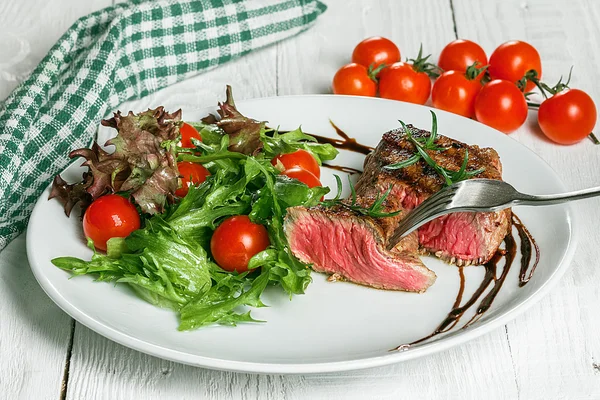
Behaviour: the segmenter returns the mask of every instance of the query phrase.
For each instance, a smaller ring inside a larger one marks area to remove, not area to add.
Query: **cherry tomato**
[[[353,63],[344,66],[339,70],[336,73],[333,79],[332,87],[334,94],[366,96],[375,97],[377,90],[376,82],[369,76],[368,68],[362,65]]]
[[[538,113],[538,122],[542,131],[547,137],[555,142],[562,144],[573,144],[582,140],[590,134],[595,126],[597,118],[597,113],[595,105],[593,101],[589,95],[582,91],[577,89],[567,89],[556,94],[551,98],[546,100],[540,105]]]
[[[526,121],[528,108],[524,95],[517,87],[514,83],[502,80],[493,80],[484,86],[480,91],[475,100],[475,113],[477,120],[485,124],[505,133],[509,133],[520,127]]]
[[[495,49],[490,58],[488,71],[492,79],[503,79],[514,83],[520,80],[528,71],[533,70],[537,71],[538,79],[541,79],[542,73],[541,59],[536,49],[528,43],[521,41],[510,41],[501,45]],[[528,92],[535,88],[535,84],[528,80],[525,91]]]
[[[467,68],[477,62],[479,62],[481,67],[488,64],[487,57],[484,51],[478,44],[468,40],[458,39],[446,45],[440,54],[439,58],[438,65],[442,70],[447,71],[456,70],[454,71],[466,72]]]
[[[239,274],[248,270],[248,262],[254,255],[266,249],[270,244],[268,234],[266,229],[263,225],[252,223],[247,215],[241,215],[227,218],[219,225],[213,234],[210,244],[212,255],[216,262],[221,268],[230,272],[237,271]]]
[[[179,197],[185,197],[187,194],[191,184],[198,185],[204,182],[210,173],[206,168],[201,165],[197,163],[183,161],[177,163],[178,170],[181,177],[182,186],[176,190],[175,195]]]
[[[290,169],[296,167],[298,167],[312,173],[314,175],[318,178],[320,178],[320,173],[321,173],[319,165],[316,159],[307,151],[301,149],[292,153],[282,154],[277,156],[271,160],[271,164],[275,166],[279,163],[285,167],[282,169]]]
[[[194,127],[187,123],[183,123],[179,130],[181,135],[181,139],[180,146],[184,148],[195,148],[196,146],[192,143],[191,139],[193,138],[197,140],[201,141],[201,137],[198,131]]]
[[[374,69],[382,64],[389,65],[401,60],[401,56],[400,51],[394,43],[388,39],[381,37],[370,37],[359,43],[355,48],[352,55],[352,62],[368,67],[373,66]]]
[[[321,186],[323,186],[319,179],[315,175],[308,171],[304,169],[297,167],[292,168],[288,169],[282,172],[282,174],[294,179],[296,179],[308,186],[310,188]]]
[[[416,72],[410,64],[403,62],[397,62],[386,68],[381,73],[379,79],[379,89],[380,97],[390,99],[397,100],[419,104],[425,104],[431,92],[431,81],[426,72]]]
[[[432,89],[432,102],[434,107],[470,118],[475,115],[475,100],[482,86],[478,79],[469,80],[464,73],[457,71],[445,71],[435,82]]]
[[[83,229],[85,236],[91,239],[97,249],[106,251],[107,246],[107,240],[113,237],[126,237],[134,231],[140,228],[140,218],[135,206],[126,199],[116,194],[109,194],[98,198],[86,209],[83,220]]]

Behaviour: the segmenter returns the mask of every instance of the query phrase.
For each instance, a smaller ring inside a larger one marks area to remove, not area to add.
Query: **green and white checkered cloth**
[[[310,26],[327,7],[317,0],[248,0],[144,1],[136,0],[110,7],[81,18],[63,35],[29,77],[0,106],[0,250],[24,230],[35,202],[53,177],[69,164],[68,154],[70,150],[89,145],[102,118],[124,101],[141,97],[254,50],[294,35]]]

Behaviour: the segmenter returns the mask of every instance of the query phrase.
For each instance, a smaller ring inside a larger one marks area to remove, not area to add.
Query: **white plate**
[[[271,306],[253,311],[254,317],[268,322],[264,324],[244,324],[234,328],[215,326],[191,332],[178,332],[176,313],[156,308],[139,299],[125,286],[94,282],[87,276],[69,279],[69,274],[53,266],[49,260],[61,256],[73,256],[89,259],[91,252],[85,245],[77,215],[67,220],[58,201],[47,201],[48,189],[36,204],[28,227],[27,248],[31,267],[42,288],[64,311],[89,328],[121,344],[152,355],[188,364],[210,368],[261,373],[313,373],[357,369],[399,362],[443,350],[481,335],[505,323],[529,307],[553,286],[569,266],[575,247],[572,209],[566,205],[549,208],[515,208],[516,212],[533,234],[541,250],[541,260],[533,279],[523,288],[518,288],[519,256],[492,308],[476,323],[465,329],[458,329],[403,352],[389,352],[391,348],[424,337],[433,331],[450,310],[459,288],[458,268],[424,256],[424,263],[437,274],[438,280],[425,294],[419,294],[376,290],[348,283],[329,283],[322,274],[313,273],[314,281],[303,296],[295,296],[291,302],[280,290],[273,289],[264,294],[264,302]],[[239,108],[246,115],[289,130],[301,125],[306,132],[337,137],[328,119],[362,143],[375,146],[384,132],[398,126],[398,119],[429,130],[431,122],[429,108],[405,103],[378,99],[337,96],[291,96],[239,102]],[[565,187],[549,166],[533,153],[506,135],[471,120],[437,110],[440,133],[467,143],[496,148],[504,166],[504,179],[522,191],[534,194],[546,194],[564,191]],[[465,299],[478,286],[483,275],[483,267],[465,268],[466,282]],[[335,164],[362,168],[363,155],[343,151]],[[184,119],[196,120],[205,115],[208,109],[189,108],[183,110]],[[81,174],[79,167],[73,164],[62,176],[75,181]],[[323,169],[323,183],[334,186],[333,170]],[[138,102],[128,104],[134,111],[157,105]],[[167,109],[178,108],[168,99],[164,99]]]

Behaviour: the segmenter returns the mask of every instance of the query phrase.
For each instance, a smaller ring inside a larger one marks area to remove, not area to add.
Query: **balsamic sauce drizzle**
[[[458,267],[460,282],[460,286],[454,303],[451,310],[446,317],[431,334],[408,344],[403,344],[389,351],[405,351],[414,345],[430,339],[439,334],[448,332],[458,324],[465,313],[478,303],[474,316],[459,329],[464,329],[476,322],[489,310],[507,278],[516,255],[518,247],[514,238],[512,228],[504,239],[504,249],[498,249],[489,261],[483,265],[485,269],[485,275],[479,286],[467,301],[462,306],[465,287],[465,277],[463,267]],[[520,240],[520,247],[521,261],[518,286],[522,287],[530,281],[540,260],[540,249],[529,231],[518,217],[512,212],[511,217],[512,226],[517,230]],[[337,148],[368,155],[374,148],[359,143],[345,133],[330,120],[331,124],[342,140],[311,134],[320,143],[328,143]],[[349,167],[327,164],[322,165],[326,167],[348,173],[363,173],[359,170]],[[503,267],[499,275],[499,263],[504,259]],[[532,251],[535,251],[535,260],[531,266]],[[491,285],[491,290],[487,290]]]
[[[505,281],[508,275],[517,252],[517,245],[511,230],[504,239],[505,249],[498,249],[492,258],[484,265],[485,271],[485,276],[477,289],[465,303],[461,306],[465,285],[464,267],[459,267],[460,287],[452,309],[445,318],[431,334],[408,344],[403,344],[389,351],[404,351],[414,345],[425,341],[439,334],[447,332],[456,326],[464,314],[478,301],[477,309],[473,317],[459,329],[464,329],[480,319],[491,306]],[[516,229],[521,241],[520,249],[521,257],[521,263],[519,277],[519,287],[522,287],[529,282],[539,262],[540,250],[533,237],[517,216],[513,212],[512,217],[512,224]],[[505,262],[501,272],[498,277],[498,265],[503,258]],[[534,263],[529,270],[533,248],[536,254]],[[479,301],[479,300],[491,284],[491,290]]]
[[[330,144],[334,147],[340,149],[348,150],[354,152],[366,155],[370,153],[375,148],[368,146],[364,145],[357,142],[355,138],[350,137],[338,127],[330,120],[330,123],[337,133],[342,139],[335,139],[327,137],[317,135],[310,133],[308,135],[315,137],[319,143],[325,144],[326,143]]]
[[[323,163],[322,166],[331,169],[343,172],[350,174],[360,174],[364,171],[354,168],[345,166],[335,165],[327,163]]]

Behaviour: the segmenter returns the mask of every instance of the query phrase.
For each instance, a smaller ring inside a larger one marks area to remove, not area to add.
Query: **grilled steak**
[[[511,211],[507,209],[499,212],[475,213],[465,212],[446,215],[428,223],[418,230],[420,248],[422,253],[431,253],[444,260],[459,265],[481,264],[487,262],[493,255],[508,232]],[[383,166],[404,161],[415,153],[414,145],[406,138],[402,129],[397,129],[384,134],[380,144],[365,160],[364,171],[356,186],[357,192],[372,196],[393,186],[391,197],[400,202],[403,209],[410,210],[443,187],[445,182],[435,170],[422,160],[410,166],[397,170],[386,170]],[[498,154],[494,149],[468,145],[446,137],[438,135],[436,142],[438,146],[448,148],[444,151],[426,151],[438,165],[450,170],[458,171],[468,150],[469,161],[466,170],[486,169],[475,178],[501,179],[502,168]],[[413,137],[428,137],[430,133],[423,130],[418,130],[409,125]]]
[[[435,280],[435,274],[424,266],[418,257],[418,253],[430,253],[449,262],[461,265],[477,264],[488,262],[509,230],[510,210],[490,213],[455,213],[436,219],[405,238],[391,251],[385,251],[385,244],[400,220],[413,208],[432,194],[441,189],[445,183],[435,170],[422,160],[410,166],[397,170],[387,170],[385,166],[403,161],[415,154],[415,147],[406,137],[402,128],[384,134],[378,146],[365,160],[364,171],[356,185],[357,203],[367,207],[391,187],[391,191],[384,204],[384,211],[402,211],[397,217],[375,218],[359,214],[344,204],[329,207],[319,206],[310,208],[296,207],[288,209],[284,228],[292,250],[300,260],[313,264],[313,270],[338,275],[353,282],[378,288],[421,292],[427,289]],[[445,168],[456,171],[460,169],[467,149],[469,154],[468,170],[486,168],[477,178],[501,179],[501,164],[497,153],[492,149],[468,145],[439,135],[435,144],[448,149],[444,151],[427,151],[431,158]],[[428,137],[429,132],[409,126],[414,137]]]

